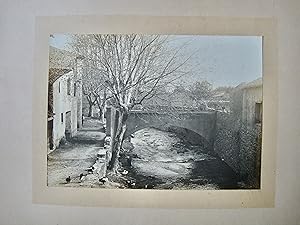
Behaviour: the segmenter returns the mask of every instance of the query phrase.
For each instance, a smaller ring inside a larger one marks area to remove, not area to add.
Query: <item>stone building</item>
[[[245,178],[250,182],[253,187],[259,187],[260,179],[261,163],[262,131],[263,89],[262,78],[258,79],[244,85],[243,90],[242,118],[242,123],[240,133],[240,157],[241,161],[240,168],[240,174],[247,177]]]
[[[247,187],[255,188],[259,188],[260,182],[260,169],[261,153],[262,131],[262,104],[263,100],[262,89],[262,78],[247,83],[243,83],[234,88],[231,94],[230,101],[230,114],[218,112],[217,117],[217,129],[214,149],[217,154],[240,176],[241,180],[247,183]]]
[[[48,91],[48,151],[53,150],[58,147],[62,139],[67,139],[76,134],[77,130],[81,128],[82,124],[82,94],[81,71],[80,58],[73,55],[69,52],[55,48],[50,46],[49,57],[49,68]]]
[[[242,122],[248,126],[249,127],[255,127],[256,124],[258,124],[262,122],[262,78],[258,79],[244,85],[243,89],[243,93],[242,114]]]

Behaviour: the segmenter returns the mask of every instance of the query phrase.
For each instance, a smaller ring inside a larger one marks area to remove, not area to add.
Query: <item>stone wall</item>
[[[259,187],[260,174],[261,168],[261,149],[262,139],[261,124],[257,124],[255,127],[251,127],[244,125],[241,126],[240,133],[240,152],[239,156],[240,160],[240,175],[243,180],[247,180],[252,187]]]
[[[240,138],[239,134],[238,121],[235,121],[233,117],[227,114],[223,113],[218,113],[217,115],[217,119],[216,136],[214,146],[214,152],[230,166],[235,172],[239,174],[240,168],[240,160],[239,156],[240,146]]]
[[[254,127],[250,127],[245,124],[242,124],[241,121],[232,115],[227,114],[223,113],[217,113],[217,122],[216,137],[214,145],[214,149],[215,153],[227,163],[240,177],[240,179],[248,184],[247,186],[253,188],[259,188],[260,173],[261,147],[261,126],[262,125],[258,124]]]

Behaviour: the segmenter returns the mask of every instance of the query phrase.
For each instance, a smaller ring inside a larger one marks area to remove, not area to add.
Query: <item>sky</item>
[[[236,86],[243,82],[249,82],[262,76],[262,37],[258,36],[220,36],[184,35],[171,35],[172,45],[176,46],[180,46],[184,45],[183,56],[186,54],[186,56],[193,55],[189,62],[195,67],[195,73],[187,78],[184,80],[189,83],[199,80],[207,80],[212,83],[214,87],[223,86]],[[62,49],[67,49],[67,44],[70,40],[69,35],[59,34],[54,34],[54,38],[49,39],[50,45]]]

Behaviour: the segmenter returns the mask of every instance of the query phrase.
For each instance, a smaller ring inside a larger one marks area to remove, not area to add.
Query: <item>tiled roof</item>
[[[55,68],[49,68],[49,78],[48,82],[50,86],[51,85],[60,77],[65,74],[70,73],[68,72],[72,71],[71,69],[67,69]]]
[[[61,49],[56,48],[52,46],[49,46],[49,68],[60,68],[69,69],[73,68],[76,62],[76,55],[68,51]]]

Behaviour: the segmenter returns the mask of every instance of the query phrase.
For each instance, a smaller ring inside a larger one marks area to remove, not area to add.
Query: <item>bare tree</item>
[[[96,101],[96,104],[99,110],[99,117],[104,124],[104,117],[106,110],[106,102],[110,97],[109,98],[109,93],[107,92],[107,88],[105,86],[101,85],[93,94]]]
[[[92,116],[92,110],[94,106],[98,107],[100,113],[99,117],[104,123],[104,116],[107,98],[109,94],[105,85],[103,77],[95,63],[96,63],[95,58],[92,58],[96,55],[88,44],[88,40],[83,38],[79,36],[74,36],[70,47],[75,51],[75,55],[79,53],[82,57],[82,85],[83,93],[89,105],[88,112],[88,117]]]
[[[156,35],[139,35],[135,34],[123,35],[78,35],[74,36],[74,48],[90,62],[89,66],[100,76],[103,83],[112,96],[114,105],[119,111],[119,119],[114,143],[112,149],[112,158],[109,164],[109,169],[115,172],[117,171],[119,153],[123,142],[126,129],[126,122],[129,113],[135,105],[140,105],[146,100],[155,96],[161,87],[165,86],[181,77],[189,72],[189,69],[185,66],[190,57],[183,57],[181,54],[181,47],[172,47],[168,45],[168,36]]]
[[[191,85],[190,84],[189,90],[189,94],[190,98],[194,101],[195,105],[200,109],[203,109],[208,110],[209,108],[207,105],[207,100],[209,100],[210,99],[212,95],[213,87],[211,83],[205,80],[201,81],[198,81]]]
[[[88,116],[92,116],[92,110],[93,106],[96,106],[99,101],[100,96],[101,98],[100,91],[101,91],[103,86],[101,78],[92,68],[88,66],[86,60],[83,64],[82,84],[83,94],[85,97],[89,105]]]

